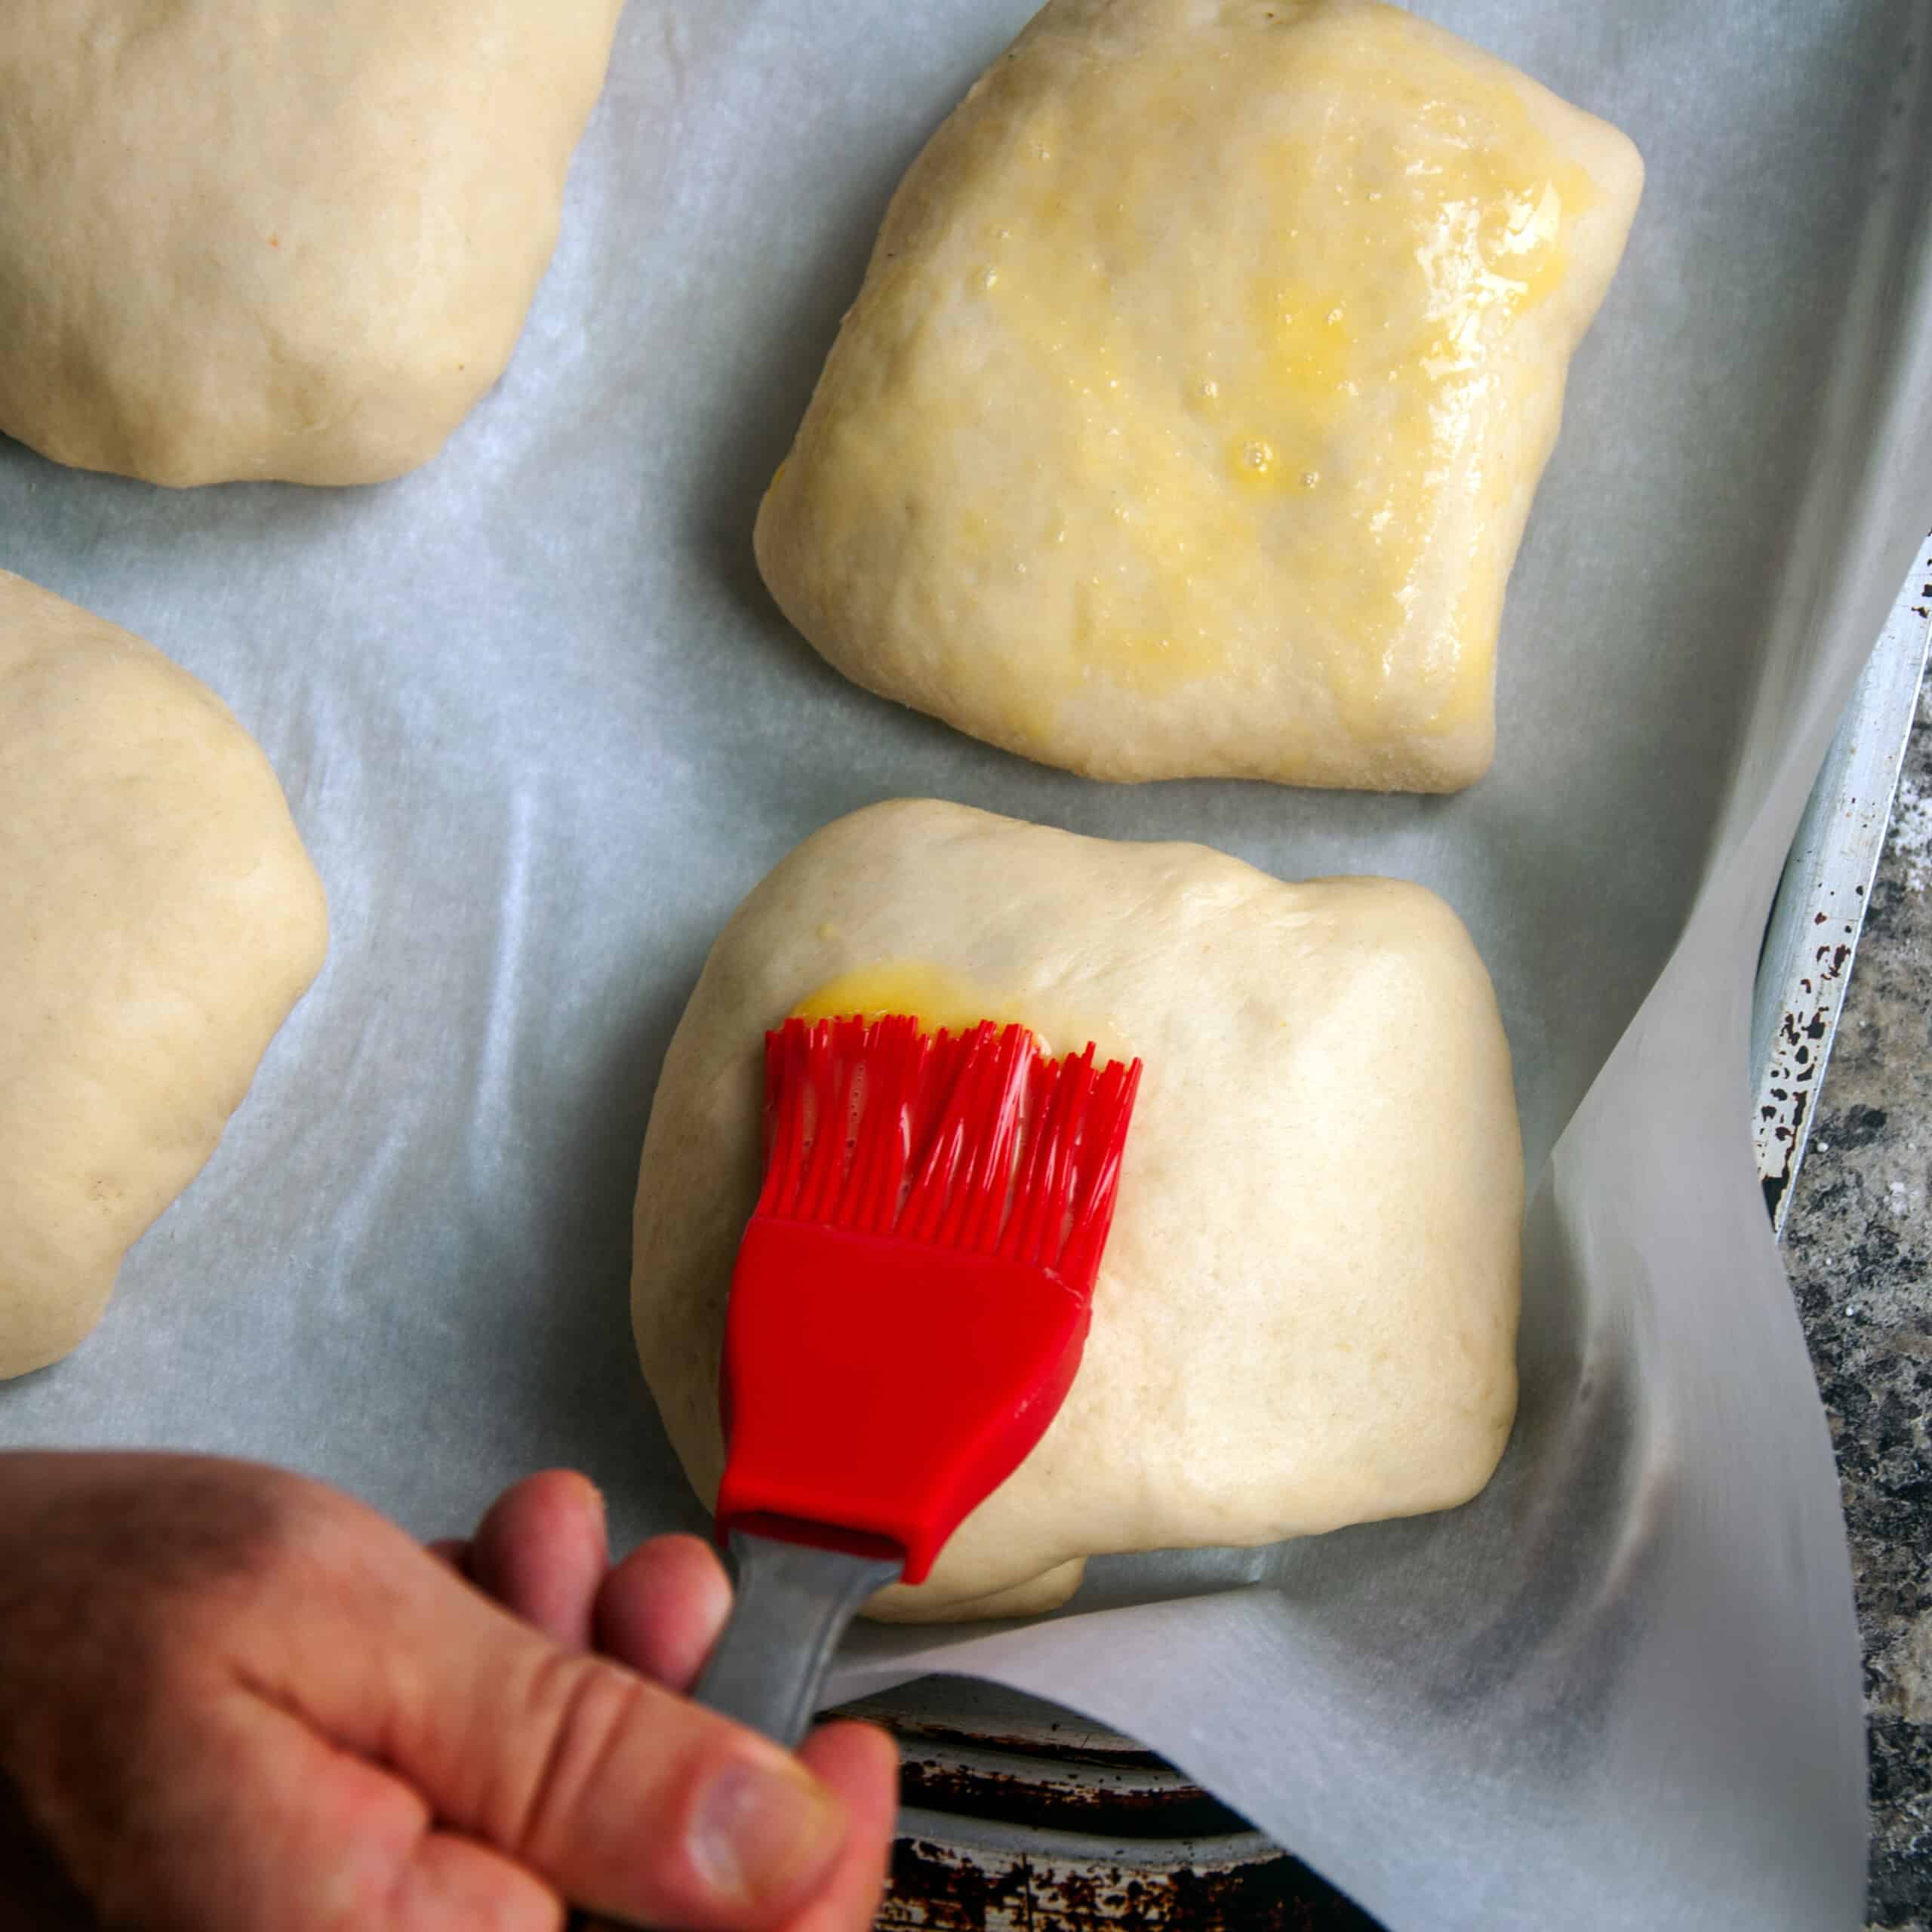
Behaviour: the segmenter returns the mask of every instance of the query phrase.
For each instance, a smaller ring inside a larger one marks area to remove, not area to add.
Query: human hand
[[[555,1932],[568,1900],[619,1921],[738,1932],[860,1932],[875,1908],[893,1812],[891,1745],[865,1726],[827,1726],[795,1758],[681,1699],[723,1619],[729,1592],[715,1556],[694,1538],[659,1538],[609,1569],[595,1494],[578,1477],[537,1477],[506,1494],[470,1542],[432,1557],[365,1507],[318,1484],[257,1466],[182,1457],[12,1454],[0,1462],[0,1932],[68,1932],[91,1925],[165,1932]]]

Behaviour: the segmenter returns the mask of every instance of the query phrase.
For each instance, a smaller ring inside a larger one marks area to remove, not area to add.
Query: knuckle
[[[534,1665],[522,1700],[527,1735],[537,1744],[521,1770],[500,1795],[499,1841],[544,1865],[569,1846],[574,1827],[592,1794],[611,1777],[653,1693],[642,1681],[592,1659],[558,1651],[547,1655]]]
[[[253,1587],[273,1566],[297,1500],[294,1480],[183,1457],[127,1466],[48,1507],[14,1531],[23,1561],[0,1564],[0,1767],[47,1816],[60,1815],[77,1830],[87,1815],[112,1814],[149,1740],[168,1727],[168,1715],[191,1705],[217,1647],[215,1632],[232,1611],[232,1591]]]
[[[203,1458],[109,1458],[16,1512],[0,1534],[0,1795],[11,1794],[15,1837],[25,1834],[110,1923],[197,1923],[128,1889],[181,1863],[168,1820],[181,1821],[187,1765],[202,1768],[194,1788],[247,1789],[250,1764],[222,1717],[251,1643],[282,1626],[280,1610],[305,1583],[303,1564],[338,1559],[354,1507],[330,1491],[284,1472]],[[296,1932],[292,1918],[275,1932]]]

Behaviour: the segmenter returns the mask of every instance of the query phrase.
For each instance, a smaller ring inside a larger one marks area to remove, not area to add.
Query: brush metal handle
[[[858,1608],[872,1592],[898,1580],[903,1564],[898,1560],[866,1557],[789,1543],[743,1531],[733,1531],[728,1541],[737,1569],[735,1606],[699,1678],[694,1694],[697,1702],[757,1730],[791,1749],[801,1741],[819,1706],[821,1689],[838,1644]]]

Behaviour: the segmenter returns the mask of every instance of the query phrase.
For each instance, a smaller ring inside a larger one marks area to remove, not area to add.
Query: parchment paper
[[[990,1675],[1081,1708],[1164,1751],[1398,1927],[1843,1927],[1857,1919],[1864,1837],[1857,1647],[1829,1444],[1749,1162],[1746,1029],[1752,959],[1785,844],[1840,706],[1932,510],[1932,346],[1925,242],[1928,8],[1919,0],[1435,0],[1425,11],[1629,129],[1649,162],[1649,190],[1618,284],[1574,370],[1566,426],[1515,576],[1505,626],[1498,768],[1461,798],[1356,798],[1223,783],[1107,788],[1024,764],[848,688],[792,636],[757,583],[749,533],[903,165],[1029,10],[1025,0],[631,0],[607,91],[573,171],[562,242],[509,373],[434,465],[389,487],[333,493],[256,485],[179,494],[64,471],[0,444],[0,561],[148,635],[220,691],[271,753],[332,897],[332,954],[207,1172],[131,1256],[106,1327],[67,1364],[0,1389],[0,1441],[177,1444],[281,1460],[351,1487],[427,1534],[464,1526],[500,1485],[541,1463],[576,1463],[607,1486],[621,1537],[705,1520],[677,1474],[633,1361],[625,1306],[633,1169],[657,1063],[711,937],[745,890],[808,831],[881,797],[934,794],[1100,834],[1207,840],[1286,877],[1369,869],[1424,880],[1462,911],[1494,972],[1514,1048],[1533,1180],[1522,1415],[1503,1472],[1467,1509],[1238,1556],[1100,1562],[1070,1616],[1008,1629],[864,1633],[841,1679],[848,1694],[934,1666]]]

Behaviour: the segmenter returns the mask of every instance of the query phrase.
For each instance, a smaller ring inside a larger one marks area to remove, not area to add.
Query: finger
[[[592,1621],[595,1644],[599,1651],[675,1691],[688,1691],[715,1642],[731,1606],[732,1592],[722,1564],[711,1546],[695,1536],[674,1535],[657,1537],[637,1547],[611,1571],[597,1595]]]
[[[510,1860],[480,1844],[435,1829],[423,1798],[388,1773],[332,1746],[289,1713],[239,1687],[196,1709],[194,1721],[174,1734],[164,1775],[124,1823],[116,1867],[97,1896],[103,1918],[111,1924],[221,1927],[226,1932],[557,1932],[564,1915],[559,1895]]]
[[[567,1918],[564,1903],[550,1888],[533,1879],[525,1869],[485,1845],[439,1829],[424,1835],[391,1896],[391,1921],[383,1921],[384,1932],[558,1932]],[[353,1915],[341,1923],[360,1927],[365,1921]]]
[[[272,1619],[250,1621],[260,1643],[247,1680],[346,1749],[390,1767],[419,1791],[441,1824],[506,1853],[587,1909],[660,1926],[751,1932],[782,1926],[808,1902],[839,1855],[848,1829],[844,1805],[794,1756],[611,1662],[561,1649],[462,1583],[374,1514],[344,1504],[305,1537],[300,1574]]]
[[[428,1553],[466,1577],[469,1575],[471,1546],[469,1540],[451,1537],[435,1540],[426,1546]]]
[[[897,1747],[888,1734],[870,1724],[843,1722],[824,1726],[808,1739],[799,1754],[808,1766],[844,1801],[851,1823],[844,1850],[812,1902],[788,1924],[786,1932],[868,1932],[877,1918],[886,1884],[897,1808],[900,1761]]]
[[[472,1745],[455,1758],[425,1758],[424,1789],[451,1794],[441,1802],[445,1814],[512,1852],[586,1908],[662,1927],[758,1928],[780,1927],[817,1892],[839,1857],[848,1832],[843,1803],[796,1759],[774,1745],[604,1660],[553,1653],[549,1660],[521,1671],[506,1657],[463,1694],[501,1742],[485,1777]],[[497,1709],[490,1712],[491,1687],[500,1687]]]
[[[476,1585],[510,1611],[563,1644],[582,1650],[591,1643],[592,1604],[609,1566],[603,1498],[586,1477],[561,1469],[529,1477],[506,1491],[486,1514],[472,1543],[469,1574]]]
[[[814,1900],[785,1925],[784,1932],[869,1932],[876,1922],[888,1878],[898,1800],[899,1762],[897,1747],[887,1734],[872,1725],[839,1723],[823,1727],[807,1741],[800,1754],[829,1787],[838,1792],[847,1804],[852,1825],[845,1848]],[[574,1922],[571,1932],[619,1932],[610,1921],[587,1920]]]

